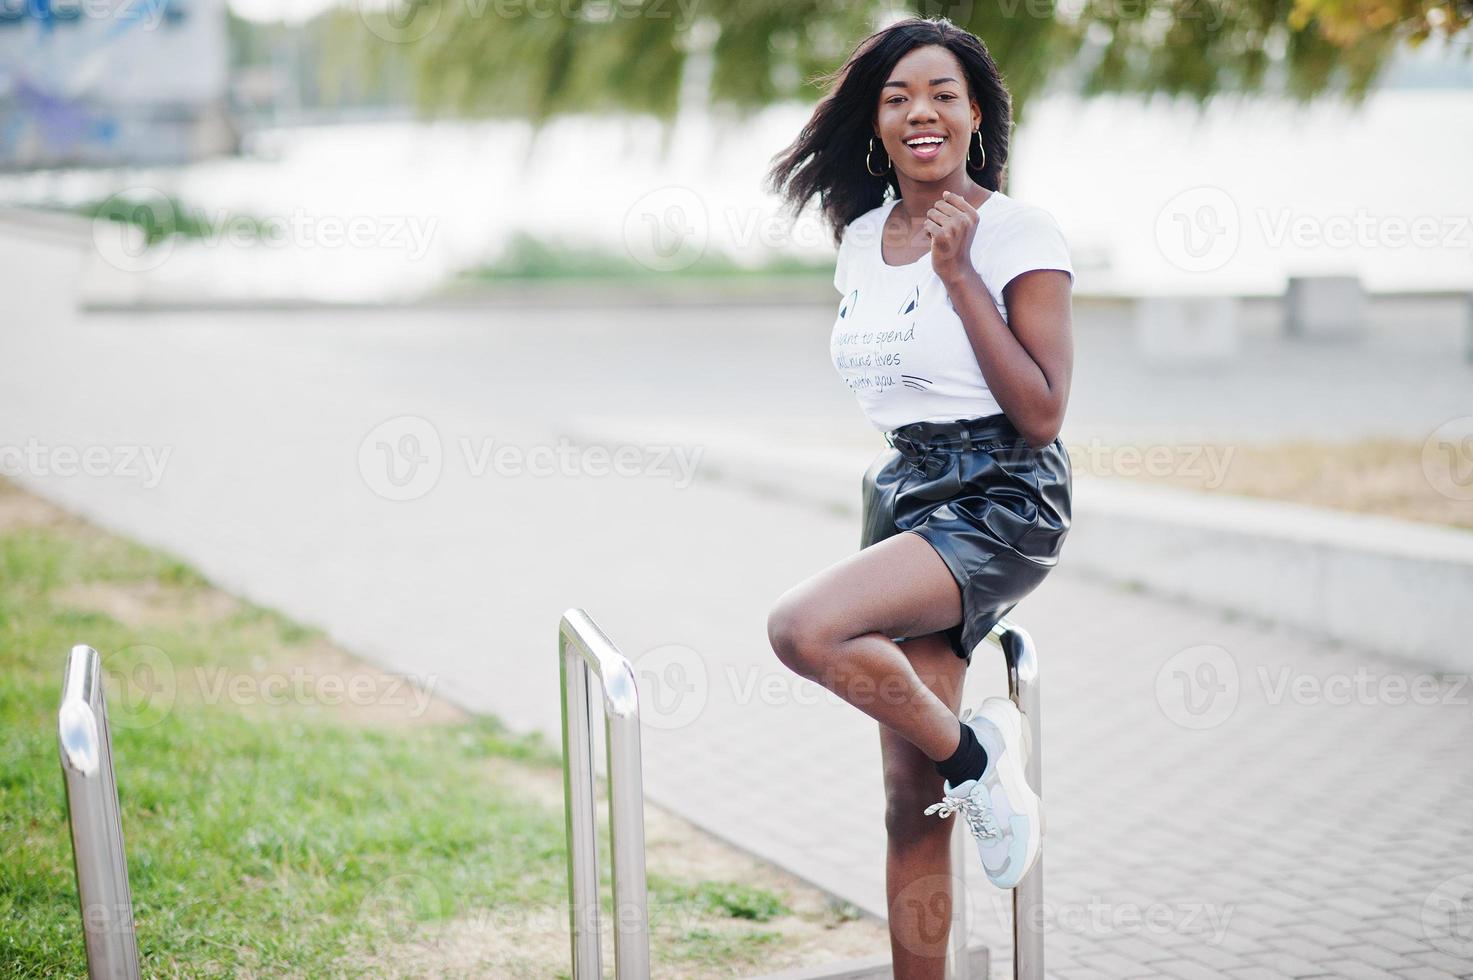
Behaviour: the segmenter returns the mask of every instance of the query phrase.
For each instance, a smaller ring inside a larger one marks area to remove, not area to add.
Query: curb
[[[1302,630],[1315,638],[1439,671],[1473,674],[1473,531],[1420,522],[1207,491],[1194,491],[1076,473],[1073,522],[1062,565],[1099,579]],[[866,448],[785,446],[756,434],[675,428],[663,422],[643,435],[666,441],[677,439],[702,448],[697,477],[859,518],[861,478],[884,444]],[[575,441],[600,443],[641,438],[639,429],[606,429],[593,422],[562,426],[562,434]]]

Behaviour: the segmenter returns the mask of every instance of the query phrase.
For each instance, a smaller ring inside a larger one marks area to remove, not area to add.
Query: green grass
[[[143,234],[146,245],[151,247],[169,238],[206,239],[221,233],[222,228],[217,219],[223,218],[233,238],[253,239],[263,237],[267,224],[256,216],[234,213],[219,209],[208,210],[187,204],[174,196],[155,193],[145,196],[131,197],[121,194],[71,205],[40,204],[41,209],[71,213],[95,220],[105,220],[132,225]]]
[[[146,976],[329,976],[377,974],[377,962],[415,972],[402,950],[424,924],[464,921],[480,910],[519,910],[555,922],[566,897],[563,810],[530,803],[487,764],[496,758],[531,767],[556,768],[560,753],[538,737],[515,736],[493,718],[392,728],[358,724],[329,713],[284,709],[265,717],[202,698],[186,680],[197,667],[243,666],[263,657],[282,663],[319,635],[269,610],[249,605],[212,621],[173,620],[143,630],[69,603],[61,592],[89,583],[160,583],[184,598],[211,586],[177,560],[76,524],[0,532],[0,977],[83,976],[85,965],[56,738],[56,708],[66,651],[82,641],[103,653],[137,934]],[[787,913],[777,896],[731,883],[675,880],[651,874],[651,902],[681,907],[680,927],[651,941],[656,963],[731,967],[757,959],[778,934],[749,926]],[[606,834],[601,826],[605,907],[609,911]]]
[[[513,234],[503,255],[494,263],[465,270],[459,275],[462,280],[486,282],[571,279],[655,282],[674,278],[691,279],[769,277],[773,276],[832,277],[833,262],[811,262],[784,255],[776,255],[755,269],[744,267],[722,253],[709,250],[689,265],[669,271],[656,270],[641,264],[625,252],[609,248],[568,246],[549,243],[523,232]]]

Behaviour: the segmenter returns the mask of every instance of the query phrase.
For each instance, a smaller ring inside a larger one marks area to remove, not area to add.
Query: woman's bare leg
[[[913,532],[901,532],[851,555],[786,591],[768,615],[768,636],[778,659],[801,676],[812,679],[911,742],[928,758],[937,762],[950,756],[961,742],[957,713],[929,689],[893,637],[917,638],[955,626],[961,619],[961,591],[944,561],[925,539]]]
[[[894,976],[899,980],[940,980],[943,976],[952,915],[953,889],[950,843],[958,821],[925,816],[923,809],[943,796],[943,780],[927,757],[900,734],[881,724],[880,735],[886,798],[887,859],[886,872],[887,904]],[[942,634],[934,633],[899,644],[922,681],[955,715],[960,710],[966,667]]]

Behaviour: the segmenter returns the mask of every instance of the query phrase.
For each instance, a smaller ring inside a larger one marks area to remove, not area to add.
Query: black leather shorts
[[[956,654],[970,665],[971,653],[1002,617],[1038,585],[1056,563],[1071,522],[1072,474],[1068,454],[1060,438],[1036,451],[1024,440],[1004,414],[946,422],[916,422],[885,433],[890,447],[881,451],[864,475],[861,549],[903,531],[912,531],[928,541],[949,567],[962,593],[962,622],[944,632]]]

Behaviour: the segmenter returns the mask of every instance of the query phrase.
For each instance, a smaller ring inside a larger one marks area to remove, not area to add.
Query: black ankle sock
[[[961,731],[961,739],[957,748],[949,758],[935,763],[935,770],[954,786],[958,785],[966,780],[980,777],[987,767],[987,753],[976,737],[975,731],[969,725],[958,721]]]

